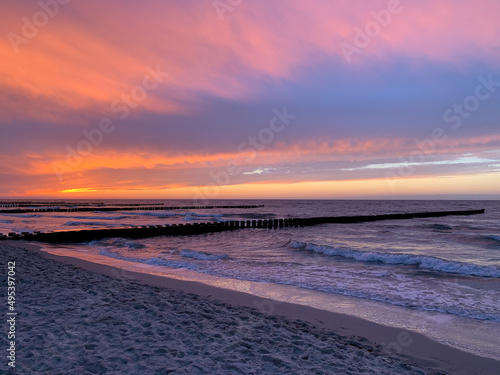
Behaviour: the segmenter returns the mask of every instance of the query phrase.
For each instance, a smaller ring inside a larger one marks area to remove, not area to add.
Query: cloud
[[[0,164],[4,173],[2,195],[89,188],[157,189],[174,186],[204,186],[209,172],[223,167],[232,159],[244,163],[245,171],[230,181],[232,185],[258,182],[349,179],[381,177],[367,166],[399,163],[437,128],[442,128],[447,138],[419,168],[418,176],[448,173],[484,173],[490,168],[488,163],[451,164],[468,153],[477,154],[498,148],[498,89],[454,130],[443,119],[443,112],[473,95],[479,77],[491,74],[500,81],[500,25],[495,17],[500,11],[499,1],[481,0],[480,4],[463,1],[401,1],[397,12],[348,63],[340,43],[355,43],[356,34],[387,13],[388,1],[350,2],[348,6],[329,1],[246,1],[220,19],[211,2],[150,0],[142,3],[92,0],[61,5],[56,15],[15,51],[8,34],[23,34],[24,23],[41,10],[39,3],[1,2],[0,12],[10,15],[0,27],[0,132]],[[65,163],[68,151],[86,139],[82,132],[98,128],[100,119],[110,117],[117,128],[66,174],[75,186],[62,185],[53,172],[53,162]],[[240,144],[270,125],[274,110],[285,107],[298,117],[251,160],[237,151]],[[159,86],[148,91],[145,99],[128,107],[129,115],[120,118],[116,103],[122,105],[150,72],[152,68],[165,73]]]

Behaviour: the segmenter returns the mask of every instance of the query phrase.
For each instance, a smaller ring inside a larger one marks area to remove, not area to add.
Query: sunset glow
[[[129,198],[323,198],[487,196],[500,198],[500,22],[500,1],[484,0],[479,3],[447,0],[346,2],[290,0],[245,1],[221,10],[214,2],[149,0],[145,2],[103,1],[3,2],[0,45],[0,197]]]

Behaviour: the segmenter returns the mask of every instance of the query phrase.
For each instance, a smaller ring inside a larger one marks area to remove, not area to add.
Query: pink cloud
[[[203,93],[230,99],[244,99],[258,94],[263,88],[256,83],[260,80],[300,80],[300,68],[313,69],[329,59],[336,64],[346,64],[340,46],[340,42],[352,43],[355,27],[363,28],[373,19],[371,12],[387,8],[388,1],[345,3],[327,1],[293,1],[244,2],[221,21],[211,3],[151,1],[139,4],[114,1],[104,2],[90,1],[70,3],[61,7],[59,13],[27,43],[19,46],[19,53],[15,53],[7,38],[0,39],[1,60],[0,91],[14,91],[26,98],[11,104],[11,117],[37,117],[36,113],[23,110],[29,106],[26,100],[33,102],[50,101],[54,111],[89,109],[99,111],[109,107],[109,103],[139,83],[147,66],[159,64],[165,70],[171,72],[170,79],[143,104],[142,110],[170,113],[182,113],[188,110],[182,103],[198,100],[196,95]],[[438,2],[428,0],[413,2],[401,0],[401,10],[360,55],[358,63],[369,63],[370,59],[387,59],[399,56],[443,61],[459,65],[469,56],[489,64],[499,64],[500,24],[496,18],[500,11],[500,2],[492,0],[483,0],[480,5],[471,2],[446,0]],[[2,3],[0,11],[11,14],[1,28],[4,36],[12,32],[21,33],[22,16],[29,18],[41,9],[31,3]]]

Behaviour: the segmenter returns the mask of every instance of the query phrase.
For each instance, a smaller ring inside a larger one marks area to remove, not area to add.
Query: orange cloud
[[[125,191],[134,191],[134,197],[149,191],[153,194],[166,194],[171,191],[188,191],[193,186],[213,185],[222,181],[221,191],[242,192],[246,189],[253,194],[253,185],[267,184],[269,188],[286,183],[296,185],[300,181],[308,181],[309,185],[316,181],[331,182],[344,180],[361,181],[375,181],[385,174],[385,169],[375,169],[369,173],[362,166],[380,163],[382,168],[385,163],[399,163],[417,147],[409,139],[397,138],[393,139],[377,139],[306,140],[289,145],[283,143],[257,153],[245,152],[178,155],[169,155],[164,152],[128,152],[97,149],[94,153],[82,159],[81,163],[62,174],[63,180],[59,181],[52,167],[53,162],[64,163],[65,154],[43,155],[34,151],[23,156],[2,157],[0,163],[11,167],[3,172],[16,178],[13,184],[4,179],[4,193],[8,195],[52,195],[62,194],[74,196],[97,196],[105,191],[106,196],[114,193],[121,194]],[[498,153],[488,155],[494,142],[500,143],[500,134],[488,137],[478,137],[467,140],[450,140],[436,148],[435,152],[427,154],[424,161],[444,160],[460,159],[462,155],[476,152],[480,157],[470,159],[481,161],[481,157],[498,157]],[[429,170],[425,165],[416,167],[411,179],[403,178],[393,170],[388,169],[397,178],[390,181],[392,185],[403,186],[412,184],[416,181],[434,179],[429,174]],[[232,163],[236,165],[239,171],[225,183],[224,173]],[[454,176],[461,173],[470,174],[473,169],[465,170],[460,166],[447,173]],[[463,185],[473,188],[477,191],[485,190],[477,185]],[[359,166],[350,171],[343,166]],[[496,175],[498,169],[491,168],[491,175]],[[366,185],[364,182],[360,189],[364,191]],[[431,190],[437,185],[429,185]],[[229,186],[241,186],[236,189]],[[219,176],[214,180],[214,174]],[[354,186],[344,184],[340,186]]]
[[[9,167],[11,173],[20,173],[32,176],[43,175],[55,175],[54,163],[71,169],[65,176],[68,180],[72,174],[82,174],[105,167],[124,170],[139,168],[151,169],[160,168],[166,170],[206,168],[219,169],[225,167],[228,163],[235,162],[241,166],[270,166],[281,163],[298,163],[324,161],[368,161],[377,158],[403,157],[408,156],[411,152],[419,150],[415,140],[404,138],[393,138],[358,139],[349,138],[345,139],[318,140],[314,139],[299,141],[292,144],[282,143],[277,143],[272,147],[258,151],[249,147],[244,148],[241,153],[236,150],[231,153],[170,154],[165,151],[156,150],[132,151],[110,150],[96,148],[89,156],[82,156],[79,163],[67,163],[67,154],[53,153],[45,155],[35,152],[27,153],[20,158],[19,155],[11,156],[0,155],[0,163]],[[429,157],[433,155],[458,155],[462,153],[475,152],[489,150],[492,144],[500,143],[500,135],[473,137],[469,139],[449,139],[441,144],[436,144],[434,149],[426,149],[425,155]],[[75,160],[73,153],[70,160]]]
[[[187,111],[186,102],[197,101],[197,93],[204,93],[230,99],[245,98],[258,94],[261,89],[252,83],[255,77],[277,80],[297,80],[302,66],[312,68],[334,57],[335,64],[346,64],[340,46],[340,42],[352,42],[355,27],[363,29],[373,18],[370,12],[385,9],[388,2],[352,3],[347,6],[331,1],[310,2],[296,0],[285,2],[246,2],[220,20],[211,3],[186,4],[182,2],[151,1],[146,5],[113,1],[105,2],[89,1],[68,3],[26,44],[21,44],[16,54],[8,38],[0,38],[0,91],[5,113],[2,120],[27,117],[55,121],[69,121],[68,111],[90,110],[109,112],[109,104],[142,82],[147,66],[159,66],[172,74],[142,105],[140,110],[167,113],[183,113]],[[383,59],[394,55],[420,57],[461,64],[463,56],[472,54],[493,66],[499,63],[500,25],[494,16],[500,12],[500,2],[492,0],[483,0],[480,7],[475,3],[447,1],[425,1],[413,2],[401,0],[402,9],[360,55],[362,61],[374,57]],[[2,24],[2,36],[13,32],[22,36],[22,17],[30,18],[40,10],[38,4],[2,2],[0,12],[10,15]]]
[[[316,199],[348,199],[364,197],[380,197],[403,198],[407,196],[468,194],[491,195],[500,194],[497,182],[500,178],[500,172],[486,174],[439,177],[423,177],[407,178],[400,181],[394,190],[392,183],[385,179],[354,180],[344,181],[306,181],[298,183],[264,183],[221,186],[217,192],[217,199],[240,199],[244,198],[265,199],[301,199],[305,198]],[[47,189],[34,189],[18,196],[73,198],[103,198],[195,199],[204,187],[191,187],[173,186],[168,188],[152,189],[148,187],[132,189],[123,189],[117,188],[105,189],[75,188],[73,192]]]

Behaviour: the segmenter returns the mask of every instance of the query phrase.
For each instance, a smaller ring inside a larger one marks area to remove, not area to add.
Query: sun
[[[59,191],[61,193],[77,193],[88,192],[92,192],[97,191],[96,189],[86,188],[76,188],[72,189],[68,189]]]

